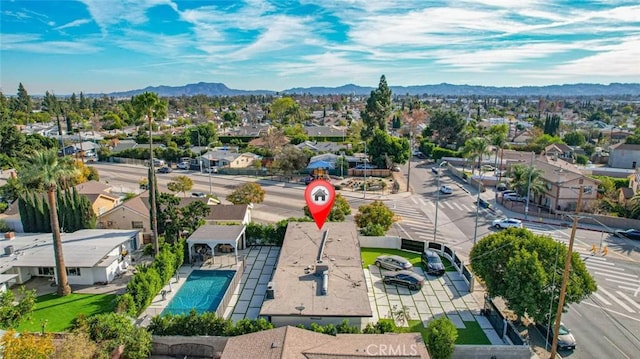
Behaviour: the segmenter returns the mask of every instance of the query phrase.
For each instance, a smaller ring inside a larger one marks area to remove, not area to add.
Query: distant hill
[[[429,95],[452,96],[500,96],[537,97],[541,96],[562,97],[591,96],[621,96],[625,95],[640,96],[640,83],[612,83],[608,85],[596,84],[572,84],[541,86],[503,87],[464,85],[456,85],[443,83],[434,85],[398,86],[390,86],[394,95]],[[115,92],[107,95],[115,97],[130,97],[145,92],[154,92],[165,97],[192,96],[196,95],[217,96],[260,95],[273,95],[279,92],[267,90],[241,90],[228,88],[225,84],[200,82],[196,84],[189,84],[182,86],[159,86],[123,92]],[[374,87],[364,87],[352,84],[348,84],[338,87],[323,87],[293,88],[280,91],[281,94],[344,95],[368,96]]]

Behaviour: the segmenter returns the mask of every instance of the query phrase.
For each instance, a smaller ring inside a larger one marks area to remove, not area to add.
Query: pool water
[[[223,298],[236,272],[232,270],[194,270],[189,276],[186,281],[169,303],[161,314],[187,314],[194,308],[198,313],[209,312],[215,312]]]

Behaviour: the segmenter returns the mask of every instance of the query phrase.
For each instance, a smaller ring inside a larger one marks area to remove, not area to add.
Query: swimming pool
[[[234,270],[194,270],[189,276],[186,281],[162,312],[162,314],[187,314],[194,308],[198,313],[209,312],[216,312],[226,292],[236,273]]]

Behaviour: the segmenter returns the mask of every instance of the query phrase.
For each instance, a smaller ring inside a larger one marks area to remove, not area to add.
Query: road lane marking
[[[623,302],[612,294],[602,288],[601,288],[597,291],[601,291],[601,292],[609,297],[614,301],[620,306],[624,309],[631,313],[635,313],[635,310],[634,310],[628,306]]]
[[[601,296],[597,293],[593,293],[592,295],[596,297],[599,301],[607,305],[612,305],[611,302],[608,301]]]
[[[628,315],[609,308],[603,307],[600,305],[591,303],[584,301],[580,303],[583,304],[602,309],[611,313],[613,313],[634,321],[640,322],[640,318],[633,316]]]
[[[457,206],[457,209],[461,211],[463,210],[460,205],[459,205],[455,202],[453,202],[453,204],[456,208]]]
[[[637,308],[640,309],[640,304],[639,304],[622,292],[620,291],[616,291],[616,295],[617,294]]]
[[[628,356],[616,345],[606,336],[603,335],[604,340],[605,339],[616,349],[625,357],[628,359],[632,359]]]
[[[411,197],[411,200],[415,203],[413,204],[418,204],[417,200],[413,197]]]
[[[599,274],[605,276],[612,276],[622,278],[628,278],[628,279],[633,281],[634,280],[638,281],[638,276],[633,274],[629,274],[620,272],[613,269],[597,268],[591,268],[594,269],[594,274]]]
[[[607,281],[616,283],[621,284],[633,284],[635,283],[631,283],[627,282],[630,280],[625,281],[617,279],[605,278],[603,278]]]

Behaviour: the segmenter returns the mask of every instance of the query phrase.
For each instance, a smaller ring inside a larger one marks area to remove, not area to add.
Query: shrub
[[[441,317],[431,320],[427,326],[426,331],[426,344],[432,359],[450,359],[453,353],[455,342],[458,336],[457,330],[454,324],[445,316],[441,316]]]

